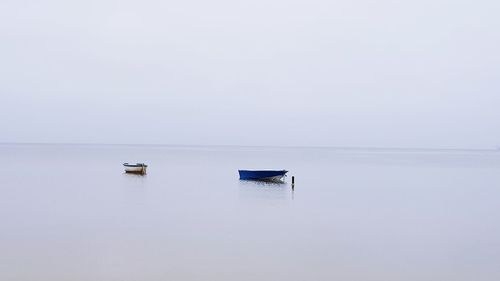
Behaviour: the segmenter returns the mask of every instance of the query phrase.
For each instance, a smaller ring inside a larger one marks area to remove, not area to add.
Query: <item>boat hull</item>
[[[130,164],[126,163],[122,165],[124,165],[124,169],[126,173],[132,173],[141,174],[145,174],[147,169],[147,165],[143,164]]]
[[[125,167],[125,172],[128,173],[146,173],[146,168],[144,167]]]
[[[239,175],[241,180],[249,180],[270,181],[282,181],[288,171],[284,170],[239,170]]]

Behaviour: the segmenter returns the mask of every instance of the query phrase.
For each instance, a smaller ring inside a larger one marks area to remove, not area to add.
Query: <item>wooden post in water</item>
[[[294,190],[295,179],[293,175],[292,178],[292,190]]]

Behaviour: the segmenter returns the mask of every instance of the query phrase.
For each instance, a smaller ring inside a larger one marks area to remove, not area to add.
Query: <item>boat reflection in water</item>
[[[238,180],[239,191],[239,195],[240,199],[249,202],[258,202],[275,204],[278,202],[284,202],[290,199],[292,195],[289,191],[287,184],[282,180],[275,181],[257,180]]]

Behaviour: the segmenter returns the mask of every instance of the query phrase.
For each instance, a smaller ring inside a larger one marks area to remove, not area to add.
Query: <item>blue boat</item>
[[[288,171],[284,170],[239,170],[240,181],[241,180],[250,180],[271,181],[282,181]]]

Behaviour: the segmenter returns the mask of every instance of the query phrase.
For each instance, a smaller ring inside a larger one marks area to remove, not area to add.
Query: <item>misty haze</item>
[[[500,129],[500,32],[499,1],[374,1],[370,0],[310,1],[259,0],[255,1],[216,1],[0,0],[0,157],[4,162],[0,174],[0,280],[18,281],[163,280],[410,280],[500,280]]]

